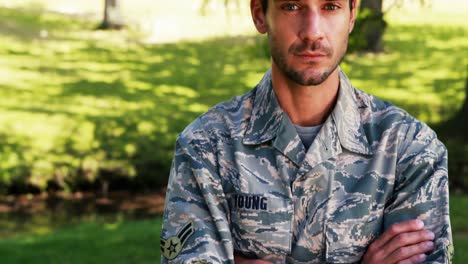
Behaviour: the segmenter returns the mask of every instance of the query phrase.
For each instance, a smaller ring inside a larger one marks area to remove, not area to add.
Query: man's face
[[[319,85],[336,69],[346,52],[348,41],[348,36],[354,24],[354,8],[352,12],[349,7],[349,0],[269,0],[267,11],[263,18],[265,23],[262,29],[256,20],[257,29],[263,33],[268,33],[269,45],[273,62],[284,75],[289,79],[300,85]]]

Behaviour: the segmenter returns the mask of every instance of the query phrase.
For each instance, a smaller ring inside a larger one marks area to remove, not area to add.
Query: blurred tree
[[[359,31],[359,37],[361,37],[363,41],[359,48],[367,51],[378,52],[383,50],[383,37],[387,24],[384,18],[385,13],[395,7],[399,8],[404,4],[405,0],[388,0],[389,3],[386,2],[388,6],[387,10],[383,10],[383,0],[361,0],[359,5],[360,5],[358,18],[356,22],[356,27]],[[426,5],[429,0],[418,0],[421,7],[422,6]]]
[[[362,0],[360,4],[360,15],[356,25],[359,31],[359,35],[364,41],[364,46],[362,47],[364,50],[376,52],[383,50],[383,36],[387,24],[384,19],[383,4],[383,0]]]
[[[125,25],[122,15],[120,11],[119,1],[117,0],[105,0],[104,13],[104,17],[102,22],[98,27],[98,29],[122,29]]]

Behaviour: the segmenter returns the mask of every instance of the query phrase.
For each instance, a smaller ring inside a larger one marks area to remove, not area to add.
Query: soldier
[[[216,106],[190,124],[178,137],[167,191],[161,245],[163,263],[291,263],[446,263],[450,261],[452,245],[448,205],[447,150],[429,127],[395,106],[354,88],[338,66],[347,49],[348,35],[352,31],[356,14],[356,0],[251,0],[251,12],[257,31],[267,34],[272,58],[272,65],[258,85],[248,93]]]

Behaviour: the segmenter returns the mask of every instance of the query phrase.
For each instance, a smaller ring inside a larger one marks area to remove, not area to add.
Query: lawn
[[[452,226],[454,245],[455,249],[454,262],[456,264],[468,263],[468,226],[467,222],[468,216],[468,196],[451,196],[450,201],[451,222]]]
[[[162,221],[160,217],[153,220],[128,221],[124,220],[109,223],[97,222],[88,222],[76,225],[63,227],[45,235],[31,235],[23,234],[7,239],[0,239],[0,255],[2,264],[25,263],[58,263],[62,264],[107,263],[120,264],[139,263],[160,263],[160,253],[159,241]]]

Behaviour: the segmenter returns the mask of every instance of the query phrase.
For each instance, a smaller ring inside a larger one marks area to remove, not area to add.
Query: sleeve
[[[174,157],[167,187],[163,224],[161,236],[161,243],[162,263],[234,263],[232,240],[229,225],[228,215],[229,209],[219,176],[214,168],[212,159],[213,155],[210,143],[202,129],[191,129],[191,131],[184,133],[177,140]]]
[[[435,133],[427,126],[419,123],[409,128],[404,139],[399,151],[396,173],[396,180],[392,197],[388,203],[384,213],[384,229],[395,223],[412,219],[419,219],[423,221],[426,229],[435,233],[435,250],[430,253],[426,259],[426,263],[450,263],[453,253],[453,249],[449,211],[448,173],[447,170],[447,151],[445,147],[436,137]]]

